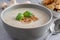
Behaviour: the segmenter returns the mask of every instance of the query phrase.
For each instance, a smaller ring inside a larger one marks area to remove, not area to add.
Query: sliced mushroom
[[[27,23],[31,23],[32,21],[32,19],[30,18],[24,17],[24,20],[23,18],[22,22]]]
[[[1,6],[2,8],[3,9],[4,9],[9,5],[5,2],[3,2]]]
[[[35,21],[39,19],[33,15],[31,18],[34,22]]]
[[[16,0],[10,0],[9,6],[10,5],[17,4]]]

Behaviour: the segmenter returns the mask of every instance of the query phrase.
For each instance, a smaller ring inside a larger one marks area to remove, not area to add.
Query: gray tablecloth
[[[1,19],[0,20],[0,40],[13,40],[7,33],[4,28],[2,24]],[[60,40],[60,34],[56,34],[58,35],[54,35],[49,38],[46,39],[50,40]],[[29,0],[30,1],[33,3],[38,3],[42,1],[40,0]],[[0,4],[3,2],[7,2],[8,4],[9,0],[0,0]],[[17,1],[17,2],[22,3],[28,0],[18,0]],[[0,8],[0,13],[1,15],[1,11],[2,11]]]

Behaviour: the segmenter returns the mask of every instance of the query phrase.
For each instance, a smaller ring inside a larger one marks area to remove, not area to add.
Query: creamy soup
[[[45,12],[35,8],[19,8],[21,9],[16,9],[5,13],[3,17],[3,18],[5,22],[6,23],[14,27],[21,28],[32,28],[39,27],[49,21],[49,15],[45,13]],[[29,23],[28,24],[20,22],[16,20],[15,19],[17,15],[19,12],[22,13],[25,11],[26,11],[26,10],[31,12],[39,19],[37,21]]]

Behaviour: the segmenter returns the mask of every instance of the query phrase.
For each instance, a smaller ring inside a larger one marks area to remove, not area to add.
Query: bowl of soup
[[[3,23],[3,25],[6,30],[11,36],[11,37],[16,38],[20,40],[35,40],[35,38],[38,38],[44,36],[46,33],[47,35],[47,33],[52,22],[52,18],[53,16],[50,10],[45,7],[41,5],[33,4],[15,4],[17,5],[13,5],[7,8],[3,11],[2,11],[1,15],[1,19]]]

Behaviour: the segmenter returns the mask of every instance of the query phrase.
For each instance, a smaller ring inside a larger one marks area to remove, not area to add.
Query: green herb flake
[[[25,11],[23,15],[26,17],[31,17],[32,15],[32,13],[28,11]]]
[[[24,16],[22,13],[18,13],[17,17],[16,15],[16,20],[21,20],[25,17]]]

